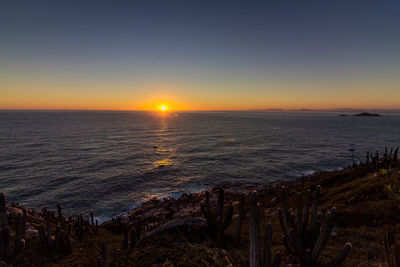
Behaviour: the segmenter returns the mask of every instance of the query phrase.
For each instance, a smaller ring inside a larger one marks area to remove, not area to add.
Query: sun
[[[162,105],[162,107],[161,105],[159,109],[164,112],[165,110],[166,112],[167,108],[165,105]]]

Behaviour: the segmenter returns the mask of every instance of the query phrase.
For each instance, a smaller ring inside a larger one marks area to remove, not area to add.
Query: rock
[[[200,206],[198,207],[186,207],[182,208],[177,212],[173,215],[176,217],[186,217],[190,216],[195,213],[199,211],[200,210]]]
[[[121,218],[121,222],[125,223],[129,223],[130,221],[129,214],[125,214],[127,215],[121,215],[120,218]]]
[[[138,245],[141,244],[146,243],[155,239],[159,239],[169,234],[173,234],[182,235],[186,238],[190,239],[197,238],[202,238],[206,236],[207,222],[205,219],[199,217],[197,218],[179,218],[169,221],[163,225],[152,231],[148,233],[139,240]]]
[[[10,207],[8,208],[8,212],[12,217],[16,217],[19,214],[23,215],[23,214],[22,210],[14,207]]]
[[[337,227],[333,226],[331,231],[331,235],[332,237],[337,236]]]
[[[273,199],[272,197],[271,203],[272,205],[276,205],[277,204],[280,202],[280,198],[278,197],[274,197]]]
[[[28,229],[25,231],[25,235],[29,238],[39,237],[39,232],[36,230],[32,229]]]

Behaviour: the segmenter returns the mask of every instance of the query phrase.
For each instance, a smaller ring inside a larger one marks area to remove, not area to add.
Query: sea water
[[[57,202],[61,203],[66,214],[87,213],[93,209],[98,219],[102,221],[127,211],[134,206],[150,198],[178,197],[182,194],[204,190],[221,183],[244,183],[248,182],[265,183],[282,179],[290,179],[313,172],[340,169],[352,163],[352,153],[349,149],[355,147],[355,160],[364,160],[367,151],[373,152],[400,145],[400,114],[385,114],[381,117],[342,117],[336,112],[174,112],[58,111],[0,111],[0,191],[6,192],[10,202],[17,202],[29,208],[55,208]]]

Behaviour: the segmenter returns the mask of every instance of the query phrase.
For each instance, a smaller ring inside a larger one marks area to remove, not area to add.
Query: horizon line
[[[291,111],[298,112],[344,112],[374,111],[387,112],[400,112],[400,109],[380,108],[370,108],[372,109],[364,108],[342,108],[322,109],[318,109],[302,108],[294,109],[272,108],[267,108],[263,109],[204,109],[196,109],[174,110],[170,110],[166,112],[258,112],[256,111],[263,112],[261,111],[268,112]],[[20,109],[16,108],[4,109],[0,108],[0,111],[113,111],[117,111],[154,112],[161,112],[157,110],[126,109]]]

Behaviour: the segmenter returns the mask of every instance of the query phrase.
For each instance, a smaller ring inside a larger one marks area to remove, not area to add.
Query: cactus
[[[393,154],[392,159],[393,161],[397,161],[398,159],[398,152],[399,148],[396,148]]]
[[[94,214],[92,210],[90,213],[91,222],[92,230],[93,233],[96,233],[95,229],[94,218]]]
[[[365,165],[368,169],[374,169],[376,170],[380,168],[394,168],[399,166],[399,160],[398,156],[399,148],[391,148],[389,153],[388,147],[387,149],[386,147],[385,149],[381,159],[379,156],[379,151],[376,151],[375,155],[374,156],[368,152],[367,153],[367,157]]]
[[[392,155],[391,162],[391,167],[397,167],[399,163],[398,158],[398,148],[396,148],[393,153]]]
[[[336,208],[333,208],[322,216],[318,211],[318,205],[320,193],[320,186],[317,186],[313,205],[312,206],[311,191],[307,190],[306,197],[306,205],[303,213],[302,192],[297,192],[297,217],[288,210],[287,200],[288,194],[286,187],[282,187],[282,194],[283,212],[279,208],[278,213],[279,219],[283,234],[283,242],[287,251],[294,256],[297,257],[302,267],[309,266],[336,266],[341,264],[346,258],[352,247],[350,243],[346,243],[339,255],[326,264],[318,262],[318,259],[330,236],[332,228],[332,219],[336,212]],[[311,217],[309,221],[310,210],[311,208]]]
[[[52,244],[51,235],[50,237],[45,229],[44,225],[40,225],[39,230],[39,235],[42,248],[45,252],[50,250],[52,248]]]
[[[25,236],[26,227],[27,213],[26,209],[21,210],[23,211],[22,221],[23,229],[23,236]]]
[[[261,267],[260,250],[260,240],[259,213],[257,205],[257,197],[256,193],[252,193],[250,197],[250,263],[250,267]]]
[[[264,248],[262,261],[260,255],[260,226],[259,211],[257,203],[257,193],[252,193],[250,197],[250,259],[249,263],[250,267],[269,267],[273,266],[276,267],[280,266],[282,255],[278,252],[275,257],[272,262],[271,244],[272,246],[272,227],[271,223],[266,226],[264,242]]]
[[[106,225],[107,229],[111,231],[116,234],[123,234],[124,230],[124,224],[120,216],[116,216],[118,217],[112,219],[111,222],[111,224]]]
[[[124,237],[122,245],[122,248],[126,250],[128,249],[129,242],[128,237],[128,227],[125,223],[124,228]]]
[[[236,237],[237,244],[239,247],[241,239],[241,234],[242,220],[243,220],[245,215],[244,213],[245,203],[246,199],[244,194],[242,194],[240,199],[239,202],[239,209],[238,220],[237,224]]]
[[[0,193],[0,226],[4,228],[5,227],[8,225],[7,216],[6,199],[6,194],[4,193]]]
[[[373,165],[374,169],[378,169],[379,165],[378,167],[379,163],[379,153],[380,152],[376,151],[375,156],[373,159]]]
[[[5,254],[7,257],[10,256],[11,250],[11,237],[10,228],[7,226],[6,226],[2,228],[1,235],[1,239],[2,241],[0,245],[3,246]]]
[[[220,189],[218,193],[218,201],[217,201],[215,213],[211,211],[209,200],[209,194],[210,193],[206,192],[206,198],[205,203],[201,203],[201,211],[203,215],[207,221],[208,228],[211,236],[215,236],[217,238],[217,242],[220,242],[223,236],[224,231],[227,229],[231,222],[233,214],[233,210],[232,203],[229,203],[228,212],[224,215],[224,190]]]
[[[264,246],[263,261],[263,267],[276,267],[280,266],[281,258],[282,260],[282,254],[279,252],[276,254],[274,259],[272,262],[271,244],[272,246],[272,226],[271,224],[267,224],[265,232]]]
[[[386,232],[385,233],[384,241],[385,243],[385,250],[387,255],[388,263],[389,267],[396,267],[400,265],[400,244],[396,243],[395,239],[394,232],[390,231]]]
[[[384,241],[386,254],[387,254],[388,263],[389,267],[393,267],[393,263],[391,261],[390,250],[393,244],[394,246],[395,242],[395,239],[394,232],[390,231],[386,231],[388,232],[385,232]]]
[[[72,245],[70,236],[69,234],[64,232],[64,230],[59,230],[57,233],[54,246],[52,246],[56,248],[60,251],[66,254],[68,254],[70,253],[72,249]]]
[[[52,226],[50,220],[48,219],[50,218],[46,219],[45,224],[46,228],[46,232],[47,236],[51,239]]]
[[[108,259],[107,254],[107,247],[106,242],[107,241],[103,240],[101,248],[101,266],[104,267],[109,267]]]
[[[136,246],[137,238],[136,232],[135,229],[132,228],[130,232],[130,244],[129,244],[131,248],[134,248]]]
[[[15,228],[16,228],[15,239],[15,247],[16,251],[20,251],[24,248],[25,244],[24,235],[24,225],[23,216],[20,214],[18,214],[16,219],[16,223]]]
[[[77,216],[76,220],[73,220],[73,225],[75,232],[75,237],[76,237],[80,240],[82,240],[85,236],[92,235],[93,233],[92,227],[90,223],[89,222],[89,218],[84,218],[82,214],[78,215],[80,216]]]
[[[57,203],[57,209],[58,215],[58,219],[61,220],[62,216],[62,211],[61,204],[59,203]]]
[[[80,218],[78,216],[78,220],[74,220],[70,215],[68,221],[62,215],[62,211],[61,206],[58,202],[57,207],[57,218],[53,211],[49,211],[45,208],[42,209],[42,214],[45,220],[45,223],[39,226],[39,233],[40,243],[42,248],[44,252],[48,252],[53,250],[57,250],[65,254],[69,254],[72,250],[72,228],[71,230],[72,224],[75,228],[75,235],[79,237],[82,232],[82,230],[76,225],[80,223]],[[55,226],[55,234],[54,238],[52,237],[53,227],[53,223]]]

